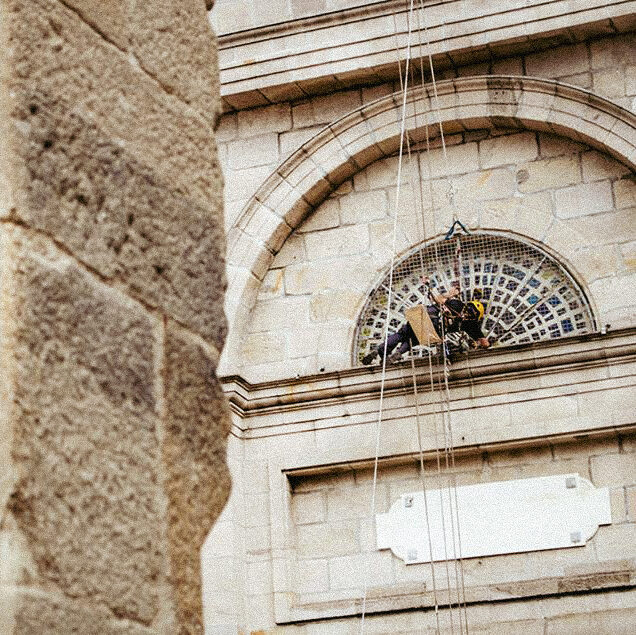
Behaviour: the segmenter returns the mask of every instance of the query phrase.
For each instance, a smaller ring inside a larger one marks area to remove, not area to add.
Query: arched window
[[[581,287],[559,262],[534,245],[502,235],[480,232],[437,241],[412,251],[394,265],[389,333],[395,332],[405,321],[404,310],[415,305],[429,302],[421,279],[424,274],[430,278],[431,287],[441,292],[447,291],[459,272],[463,300],[469,300],[474,288],[482,288],[485,313],[481,328],[496,345],[502,346],[533,342],[592,332],[596,329],[592,311]],[[369,296],[358,322],[354,347],[354,363],[358,363],[371,347],[383,339],[386,320],[390,274],[388,272]]]

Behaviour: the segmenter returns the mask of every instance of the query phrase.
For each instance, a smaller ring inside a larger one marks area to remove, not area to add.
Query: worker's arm
[[[436,303],[441,305],[445,304],[446,300],[457,296],[461,293],[457,286],[452,286],[449,292],[442,294],[435,293],[429,286],[429,293],[431,297]],[[429,279],[426,275],[421,280],[428,286],[429,284]]]

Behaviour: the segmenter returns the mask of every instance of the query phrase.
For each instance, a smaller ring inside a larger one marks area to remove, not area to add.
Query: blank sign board
[[[445,488],[404,494],[393,504],[388,513],[376,515],[377,549],[391,549],[395,555],[410,564],[444,560],[582,546],[594,535],[600,525],[611,524],[610,498],[608,488],[596,489],[590,482],[576,474],[569,474]]]

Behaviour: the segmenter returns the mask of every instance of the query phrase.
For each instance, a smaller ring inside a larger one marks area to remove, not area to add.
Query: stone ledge
[[[449,380],[452,388],[511,377],[517,374],[521,376],[534,376],[549,369],[562,369],[568,366],[604,364],[631,360],[636,356],[635,327],[605,334],[590,334],[561,340],[489,350],[453,359]],[[221,380],[233,411],[241,417],[245,418],[289,410],[310,409],[333,400],[369,398],[378,395],[381,385],[381,367],[355,367],[344,371],[258,384],[252,384],[237,375],[222,377]],[[412,394],[412,386],[403,376],[403,368],[411,362],[388,368],[384,390],[387,395]],[[416,363],[416,375],[420,381],[428,375],[428,363],[419,359]]]
[[[630,560],[628,565],[611,561],[598,568],[604,569],[595,575],[571,575],[518,581],[479,586],[466,586],[465,591],[465,601],[468,606],[476,604],[536,598],[547,598],[575,593],[592,592],[633,588],[636,584],[636,563]],[[362,597],[353,597],[343,598],[343,594],[332,593],[314,594],[319,597],[312,601],[307,593],[306,600],[298,602],[298,598],[296,594],[285,611],[276,613],[277,623],[282,624],[311,620],[358,615],[362,614]],[[424,588],[424,583],[398,586],[375,588],[368,591],[366,601],[366,613],[370,614],[411,609],[427,609],[435,607],[435,598],[432,591]],[[437,593],[440,598],[448,597],[447,589],[438,587]],[[442,598],[439,608],[449,608]]]

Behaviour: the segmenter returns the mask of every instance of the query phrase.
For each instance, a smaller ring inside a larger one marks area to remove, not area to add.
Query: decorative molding
[[[577,368],[628,362],[636,359],[636,327],[609,332],[605,334],[590,334],[553,341],[482,351],[472,351],[469,356],[461,354],[453,358],[449,376],[449,385],[454,388],[500,381],[509,382],[513,379],[523,379],[552,372],[561,372],[568,367]],[[253,384],[238,375],[220,377],[222,384],[232,409],[243,421],[248,430],[250,418],[292,411],[312,410],[320,406],[377,397],[380,390],[381,366],[355,368],[313,376]],[[388,368],[384,394],[391,395],[413,394],[412,377],[404,378],[403,365]],[[418,359],[415,363],[418,382],[427,380],[429,372],[428,361]]]

